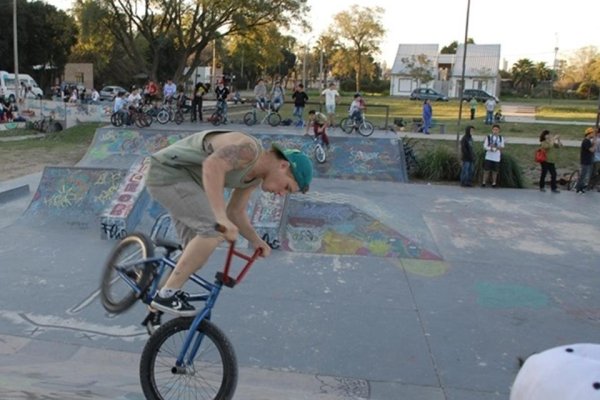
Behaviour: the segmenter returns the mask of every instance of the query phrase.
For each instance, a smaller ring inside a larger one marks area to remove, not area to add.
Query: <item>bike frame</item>
[[[211,312],[217,300],[223,285],[232,288],[243,280],[248,271],[260,254],[259,248],[250,256],[235,249],[235,242],[231,242],[228,251],[225,263],[222,272],[217,272],[213,284],[195,273],[190,276],[190,280],[205,289],[209,293],[199,294],[190,294],[189,301],[194,302],[205,301],[204,308],[195,316],[176,361],[174,369],[191,365],[201,344],[203,335],[196,332],[199,326],[204,319],[210,320]],[[158,290],[158,286],[166,271],[175,269],[176,262],[167,255],[153,257],[143,260],[144,264],[151,265],[155,270],[151,284],[148,289],[140,288],[137,284],[127,273],[128,268],[140,262],[121,264],[117,269],[119,277],[125,281],[136,293],[144,303],[149,305],[152,301],[153,295]],[[229,274],[234,257],[247,261],[235,278]]]

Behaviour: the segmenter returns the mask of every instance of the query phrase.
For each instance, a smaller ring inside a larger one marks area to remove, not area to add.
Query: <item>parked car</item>
[[[438,101],[448,101],[448,97],[430,88],[419,88],[413,90],[410,95],[410,100],[424,100],[426,99]]]
[[[124,87],[109,85],[111,86],[106,86],[101,89],[99,93],[100,95],[100,100],[103,101],[113,101],[116,96],[119,92],[122,92],[127,93],[127,91]]]
[[[497,102],[499,102],[499,99],[497,97],[490,94],[483,90],[477,89],[466,89],[463,93],[463,100],[468,102],[469,101],[473,98],[474,98],[479,102],[484,102],[491,98],[492,98]]]
[[[15,90],[15,74],[4,71],[0,71],[0,94],[6,97],[12,102],[16,101]],[[43,92],[35,80],[30,75],[19,73],[19,79],[20,83],[24,83],[28,89],[24,95],[28,98],[32,98],[41,99],[43,96]]]

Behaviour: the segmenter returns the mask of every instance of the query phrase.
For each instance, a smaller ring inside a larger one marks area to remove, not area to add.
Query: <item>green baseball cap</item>
[[[309,157],[299,150],[295,149],[286,149],[277,144],[273,143],[272,146],[275,150],[282,154],[285,159],[289,162],[292,173],[302,193],[306,193],[309,189],[309,186],[312,179],[313,171],[313,167],[312,162]]]

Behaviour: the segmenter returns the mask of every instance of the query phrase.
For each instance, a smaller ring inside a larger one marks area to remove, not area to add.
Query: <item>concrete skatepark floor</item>
[[[561,344],[595,341],[600,316],[599,295],[596,290],[599,228],[596,193],[580,196],[566,192],[556,195],[530,190],[463,188],[453,186],[404,184],[392,170],[375,178],[358,180],[346,175],[333,177],[322,171],[307,196],[290,196],[280,250],[255,266],[241,286],[224,293],[213,318],[233,342],[241,369],[236,399],[506,399],[517,370],[517,357]],[[99,239],[99,229],[21,216],[30,199],[0,205],[3,223],[0,233],[0,255],[4,288],[0,293],[0,349],[0,398],[55,398],[142,399],[137,372],[140,352],[147,337],[139,324],[146,311],[140,304],[121,316],[107,315],[96,298],[100,271],[113,242]],[[384,140],[381,149],[352,144],[358,158],[364,161],[390,145]],[[205,268],[207,276],[214,274],[224,253],[220,249]],[[113,157],[109,163],[100,163],[94,168],[119,166]],[[333,143],[348,146],[334,136]],[[296,239],[310,234],[312,241]]]

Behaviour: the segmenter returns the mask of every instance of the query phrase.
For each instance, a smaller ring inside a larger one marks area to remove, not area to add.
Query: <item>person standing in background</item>
[[[334,83],[330,83],[328,88],[322,91],[321,96],[325,98],[325,107],[329,122],[329,126],[335,126],[335,118],[336,98],[340,97],[339,93],[336,89]]]
[[[475,159],[473,147],[473,143],[472,132],[476,129],[470,125],[465,128],[465,133],[461,139],[461,149],[462,165],[461,172],[460,176],[461,186],[466,187],[472,187],[472,179],[474,168],[474,159]]]
[[[580,162],[581,166],[579,179],[576,188],[576,193],[581,194],[585,193],[585,189],[587,186],[592,173],[595,148],[595,129],[590,127],[585,130],[584,137],[580,149]]]
[[[430,134],[429,130],[431,126],[432,120],[432,107],[429,99],[425,99],[423,104],[422,113],[423,123],[422,132],[426,134]]]
[[[546,161],[541,162],[541,174],[539,184],[540,191],[545,192],[545,181],[547,173],[550,172],[551,178],[551,191],[554,193],[561,193],[557,188],[557,177],[555,165],[556,159],[556,153],[554,149],[562,146],[559,135],[554,135],[552,136],[548,130],[543,130],[540,136],[540,147],[546,152]]]
[[[294,101],[294,109],[293,116],[297,118],[295,125],[297,127],[302,127],[304,123],[303,122],[303,113],[306,103],[309,99],[307,94],[304,92],[304,88],[303,84],[298,84],[293,94],[292,93],[292,98]]]
[[[470,99],[469,105],[470,103],[470,120],[474,120],[475,118],[476,113],[478,105],[478,102],[476,98],[474,97]]]
[[[194,95],[192,101],[191,122],[195,122],[198,118],[199,123],[203,121],[202,111],[203,103],[203,98],[204,94],[208,92],[208,87],[201,82],[198,82],[194,87]]]
[[[486,113],[485,124],[488,125],[492,125],[494,120],[494,111],[496,106],[496,102],[494,98],[489,98],[485,103]]]

